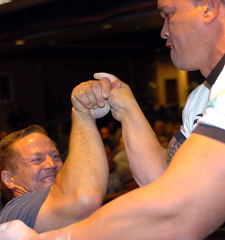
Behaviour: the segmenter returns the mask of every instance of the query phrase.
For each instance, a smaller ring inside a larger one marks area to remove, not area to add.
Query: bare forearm
[[[70,139],[69,153],[64,165],[57,177],[56,190],[59,194],[61,198],[70,200],[67,202],[75,205],[76,198],[80,198],[84,197],[84,201],[94,200],[95,196],[97,198],[97,202],[102,200],[98,198],[103,198],[104,194],[105,194],[108,176],[108,164],[102,141],[101,139],[94,120],[90,117],[85,114],[76,112],[73,109],[72,114],[72,127]],[[92,199],[85,199],[89,195]]]
[[[58,239],[63,240],[73,240],[77,239],[88,240],[112,240],[116,239],[121,240],[138,240],[153,239],[151,240],[162,239],[175,240],[186,239],[181,237],[186,233],[180,233],[179,224],[176,217],[173,216],[177,213],[169,211],[168,201],[162,201],[150,190],[149,195],[141,189],[138,189],[123,196],[111,202],[100,209],[88,218],[78,223],[74,224],[62,229],[42,234],[40,240],[54,240]],[[152,200],[147,198],[152,195]]]
[[[137,106],[136,109],[127,113],[122,122],[122,131],[129,163],[135,179],[139,185],[145,185],[149,183],[160,176],[164,172],[166,168],[166,150],[161,146],[156,137],[155,134],[141,110]]]
[[[71,225],[63,229],[44,234],[42,240],[73,240],[77,239],[88,240],[138,240],[157,240],[162,240],[166,239],[170,240],[190,240],[203,239],[220,225],[224,220],[224,213],[225,209],[224,205],[225,195],[223,188],[225,163],[224,165],[224,143],[197,135],[192,135],[180,148],[165,173],[159,178],[151,184],[128,193],[108,203],[98,210],[88,218],[76,224]],[[208,150],[213,148],[213,151]]]
[[[167,170],[162,176],[153,183],[147,186],[137,189],[114,200],[107,204],[83,221],[69,226],[56,232],[47,233],[41,240],[55,239],[66,240],[73,240],[77,239],[88,240],[112,240],[116,239],[121,240],[157,240],[162,240],[166,239],[170,240],[190,240],[203,239],[220,225],[224,220],[224,204],[225,194],[223,190],[224,169],[225,167],[224,160],[224,144],[214,141],[210,141],[206,138],[195,136],[190,142],[184,143]],[[215,152],[209,151],[210,146],[215,147]],[[192,152],[188,151],[192,145]],[[60,238],[53,238],[56,236],[60,236]]]

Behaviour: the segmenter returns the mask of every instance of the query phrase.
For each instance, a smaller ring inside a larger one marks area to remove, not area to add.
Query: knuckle
[[[96,89],[100,89],[101,87],[100,83],[98,81],[94,81],[90,83],[89,83],[91,88]]]

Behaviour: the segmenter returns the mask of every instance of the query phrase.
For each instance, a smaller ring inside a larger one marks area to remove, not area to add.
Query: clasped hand
[[[100,73],[95,73],[94,76],[95,80],[90,80],[86,82],[83,82],[74,88],[72,92],[71,99],[74,109],[77,111],[85,113],[89,115],[94,119],[100,118],[105,116],[111,109],[113,117],[120,122],[124,113],[129,110],[130,106],[132,106],[132,102],[136,104],[134,97],[128,85],[123,82],[115,76],[111,74],[102,72]]]

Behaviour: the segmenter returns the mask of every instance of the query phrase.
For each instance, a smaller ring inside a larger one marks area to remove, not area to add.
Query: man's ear
[[[202,10],[203,8],[203,17],[204,23],[208,24],[212,22],[212,21],[216,19],[219,13],[220,5],[220,0],[203,0],[201,4]]]
[[[13,176],[12,172],[5,170],[4,169],[1,173],[1,178],[4,184],[10,189],[16,188],[15,187],[15,185],[13,180]]]

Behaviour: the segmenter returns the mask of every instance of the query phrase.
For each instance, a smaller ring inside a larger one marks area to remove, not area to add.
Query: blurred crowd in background
[[[98,128],[104,144],[109,164],[109,180],[107,193],[105,199],[105,203],[113,199],[126,192],[138,187],[132,176],[127,159],[120,123],[114,120],[109,113],[105,118],[97,120]],[[181,122],[181,109],[177,107],[169,107],[167,108],[158,106],[147,116],[162,146],[166,148],[168,145],[171,138],[179,129]],[[43,126],[46,130],[51,139],[55,141],[64,161],[66,159],[69,140],[70,126],[70,120],[57,120],[53,122],[49,122],[46,126]],[[34,123],[29,122],[29,113],[22,116],[11,116],[17,114],[15,113],[8,117],[11,124],[13,131],[1,130],[0,133],[0,139],[1,139],[11,132],[26,127],[30,124],[34,124]],[[2,198],[3,203],[1,203],[1,207],[8,201],[3,196]]]

